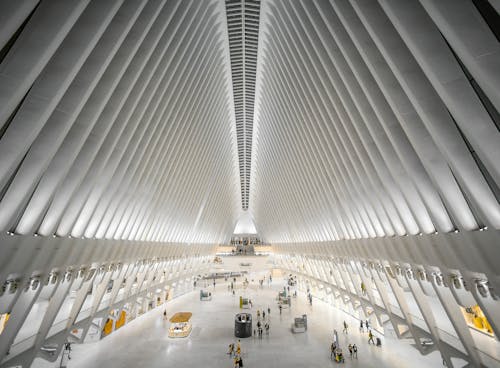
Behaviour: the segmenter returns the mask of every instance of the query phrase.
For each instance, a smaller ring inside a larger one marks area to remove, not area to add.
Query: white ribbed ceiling
[[[467,0],[341,0],[289,1],[269,0],[262,3],[250,204],[259,232],[264,239],[274,242],[300,242],[410,235],[438,232],[471,231],[488,227],[500,229],[499,185],[500,181],[500,143],[498,127],[500,106],[500,47],[494,33],[473,3]]]
[[[263,239],[274,242],[314,241],[411,235],[438,232],[471,231],[488,227],[499,229],[500,140],[498,127],[500,106],[500,49],[494,8],[487,2],[463,0],[306,0],[298,1],[258,0],[23,0],[0,2],[0,230],[26,234],[173,242],[227,242],[243,209],[247,209]]]
[[[2,54],[0,69],[0,191],[0,229],[22,234],[29,234],[173,242],[228,242],[238,215],[240,193],[237,166],[230,72],[224,6],[218,1],[162,0],[56,0],[38,1],[0,2]]]

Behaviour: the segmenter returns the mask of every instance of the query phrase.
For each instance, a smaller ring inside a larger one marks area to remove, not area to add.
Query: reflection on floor
[[[239,282],[235,297],[227,290],[227,284],[218,284],[215,290],[210,286],[213,297],[212,301],[199,301],[199,290],[172,300],[167,306],[168,317],[179,311],[193,312],[192,320],[193,328],[191,335],[185,339],[172,339],[167,337],[169,322],[163,320],[163,309],[157,309],[137,319],[99,342],[73,346],[72,358],[68,364],[68,368],[99,367],[233,367],[231,360],[226,353],[228,345],[236,340],[234,336],[234,315],[239,312],[239,294],[250,298],[253,303],[252,312],[255,326],[257,309],[271,308],[269,337],[264,334],[262,339],[252,337],[241,340],[244,366],[264,368],[279,367],[320,367],[337,366],[330,358],[329,346],[332,340],[333,329],[337,329],[341,345],[345,353],[350,342],[358,345],[358,359],[350,359],[348,353],[344,365],[354,367],[442,367],[439,354],[435,352],[427,356],[421,356],[409,343],[386,336],[382,338],[382,348],[367,344],[367,333],[360,333],[357,320],[319,300],[313,299],[313,306],[308,305],[305,294],[299,293],[297,298],[292,298],[292,309],[283,309],[281,316],[275,300],[279,290],[283,288],[283,280],[274,280],[272,286],[257,287],[257,282],[244,291]],[[308,314],[308,329],[306,333],[292,334],[291,325],[293,317]],[[55,367],[60,365],[49,365],[37,358],[33,367]],[[345,319],[350,327],[348,335],[342,333],[342,324]]]

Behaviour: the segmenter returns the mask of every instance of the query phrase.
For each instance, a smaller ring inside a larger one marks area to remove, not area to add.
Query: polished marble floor
[[[337,329],[341,344],[344,349],[349,343],[355,343],[359,346],[358,359],[346,358],[345,365],[353,367],[442,367],[438,352],[423,357],[407,342],[392,338],[388,335],[382,338],[382,348],[367,344],[367,333],[359,333],[357,320],[317,299],[313,299],[313,306],[308,305],[305,294],[300,293],[292,301],[292,309],[284,309],[280,316],[275,299],[279,290],[283,288],[283,280],[274,279],[272,284],[260,288],[256,282],[245,290],[238,281],[235,297],[227,290],[227,283],[219,282],[215,289],[207,288],[214,294],[211,301],[199,301],[199,289],[170,301],[167,306],[168,316],[180,311],[192,311],[193,330],[189,338],[181,339],[171,339],[167,337],[168,322],[163,320],[163,308],[159,308],[144,315],[107,337],[97,342],[74,346],[68,368],[102,367],[233,367],[232,362],[226,353],[228,344],[234,341],[234,315],[239,312],[238,296],[243,295],[251,298],[253,303],[252,313],[256,319],[256,310],[271,307],[269,336],[264,335],[262,339],[252,337],[241,340],[244,366],[264,368],[281,367],[324,367],[337,366],[330,358],[329,348],[332,338],[333,329]],[[293,318],[304,313],[308,315],[308,332],[294,335],[290,330]],[[344,320],[351,326],[348,334],[342,334],[342,325]],[[34,367],[50,367],[47,363],[36,359]]]

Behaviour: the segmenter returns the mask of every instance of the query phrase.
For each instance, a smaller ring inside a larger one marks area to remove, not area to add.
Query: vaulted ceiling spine
[[[249,192],[251,178],[251,170],[255,91],[260,14],[260,0],[226,0],[226,7],[232,80],[233,84],[235,116],[240,172],[242,210],[248,210]]]

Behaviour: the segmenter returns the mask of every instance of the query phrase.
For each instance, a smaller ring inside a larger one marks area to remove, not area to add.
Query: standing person
[[[351,360],[353,356],[353,348],[351,343],[350,345],[349,343],[348,348],[350,355]]]
[[[242,358],[240,355],[238,363],[238,367],[241,367],[239,368],[243,367],[243,363]]]
[[[268,316],[270,316],[270,312],[271,310],[269,306],[268,307],[267,312],[268,310]]]
[[[260,320],[260,311],[258,308],[257,313],[257,319]]]
[[[282,314],[282,306],[280,303],[279,307],[280,315]]]
[[[332,342],[330,348],[331,352],[330,357],[332,360],[334,356],[334,354],[336,347],[334,342]]]
[[[265,327],[266,331],[266,335],[269,335],[269,330],[270,328],[269,323],[266,322]]]
[[[368,337],[369,337],[368,342],[369,344],[370,342],[373,343],[375,346],[375,343],[373,339],[374,336],[373,335],[371,330],[369,330]]]
[[[364,330],[364,325],[363,320],[360,320],[360,332],[363,332]]]
[[[215,290],[216,283],[215,278],[213,281],[213,286]]]
[[[166,320],[167,320],[167,313],[166,308],[163,313],[163,319]]]
[[[353,344],[352,348],[353,350],[353,355],[357,360],[357,353],[358,349],[356,345],[357,344]]]
[[[239,357],[241,354],[241,346],[239,338],[238,340],[236,349],[236,353]]]
[[[344,326],[343,333],[349,334],[348,333],[348,326],[345,320],[344,320],[343,324]]]
[[[266,313],[264,309],[262,312],[262,316],[264,320],[265,319]]]
[[[370,326],[369,325],[369,321],[370,320],[366,319],[365,324],[367,330],[368,330]]]

